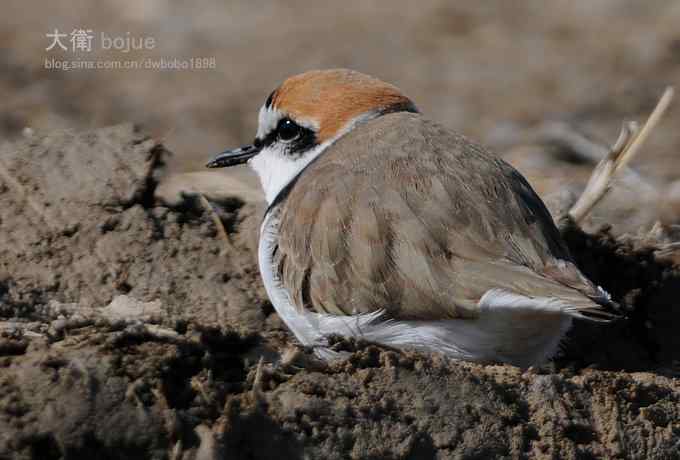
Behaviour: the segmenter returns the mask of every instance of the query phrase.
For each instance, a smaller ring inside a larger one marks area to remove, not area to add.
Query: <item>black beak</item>
[[[251,158],[260,152],[260,148],[253,145],[249,145],[239,148],[225,151],[219,154],[206,164],[206,167],[211,168],[217,168],[228,167],[245,163]]]

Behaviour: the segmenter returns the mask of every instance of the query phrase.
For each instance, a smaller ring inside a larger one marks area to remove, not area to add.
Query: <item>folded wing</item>
[[[480,299],[489,291],[495,289],[525,296],[556,298],[574,315],[606,320],[610,317],[599,305],[609,303],[607,295],[585,278],[575,266],[546,208],[523,177],[509,165],[480,147],[415,114],[394,114],[381,117],[355,129],[337,142],[333,149],[312,163],[291,188],[282,211],[279,244],[275,259],[285,286],[294,286],[291,292],[297,307],[330,314],[345,315],[383,310],[394,319],[418,319],[468,318],[478,316]]]

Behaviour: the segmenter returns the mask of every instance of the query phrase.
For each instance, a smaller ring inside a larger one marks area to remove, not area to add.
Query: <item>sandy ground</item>
[[[0,458],[471,458],[507,457],[566,458],[669,458],[680,455],[680,397],[677,330],[680,272],[668,232],[660,229],[644,238],[615,238],[603,231],[593,236],[569,225],[562,230],[578,261],[587,274],[620,301],[631,319],[607,326],[577,323],[560,358],[544,368],[524,371],[508,366],[487,366],[447,361],[440,357],[390,351],[366,344],[338,342],[338,346],[353,353],[347,361],[326,368],[298,348],[267,300],[257,274],[254,249],[262,205],[239,198],[207,194],[209,203],[191,195],[168,207],[158,185],[170,152],[129,124],[77,134],[67,131],[31,137],[3,147],[0,164],[0,317]],[[221,237],[215,218],[227,229],[227,241]]]
[[[0,459],[145,458],[197,459],[232,458],[680,458],[679,250],[680,192],[680,111],[675,103],[637,160],[581,230],[559,219],[581,190],[604,146],[614,140],[623,119],[644,120],[666,85],[680,82],[680,5],[676,2],[584,2],[546,6],[544,2],[490,2],[452,6],[445,2],[391,2],[388,10],[365,2],[260,4],[207,1],[186,4],[122,1],[45,3],[9,0],[0,19],[0,98],[0,327]],[[287,75],[311,68],[349,66],[399,84],[429,117],[488,144],[524,173],[548,203],[580,267],[625,307],[630,319],[608,326],[576,324],[559,358],[549,365],[531,370],[445,361],[440,357],[390,351],[366,344],[339,342],[337,346],[353,352],[349,360],[326,368],[298,348],[265,297],[253,253],[262,209],[261,194],[247,170],[223,173],[201,171],[210,153],[251,140],[261,100]],[[80,58],[111,59],[215,56],[216,68],[208,71],[95,70],[66,72],[44,69],[48,32],[77,27],[119,35],[154,36],[157,48],[126,54],[98,49]],[[203,191],[209,202],[181,191]],[[228,231],[224,241],[215,219]]]

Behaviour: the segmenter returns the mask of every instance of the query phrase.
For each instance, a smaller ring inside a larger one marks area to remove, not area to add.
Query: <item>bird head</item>
[[[406,111],[417,112],[417,108],[397,87],[370,76],[348,69],[334,69],[330,70],[311,71],[288,78],[269,95],[259,111],[258,130],[253,143],[236,149],[227,150],[210,161],[207,166],[213,168],[233,166],[247,162],[259,176],[267,201],[271,203],[285,186],[291,182],[310,162],[341,137],[360,124],[372,119],[389,113]]]

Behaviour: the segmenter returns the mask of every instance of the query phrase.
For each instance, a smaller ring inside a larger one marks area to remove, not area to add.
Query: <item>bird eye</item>
[[[290,142],[294,140],[299,137],[301,129],[300,126],[295,123],[291,120],[286,118],[280,121],[277,128],[278,136],[279,140],[283,142]]]

